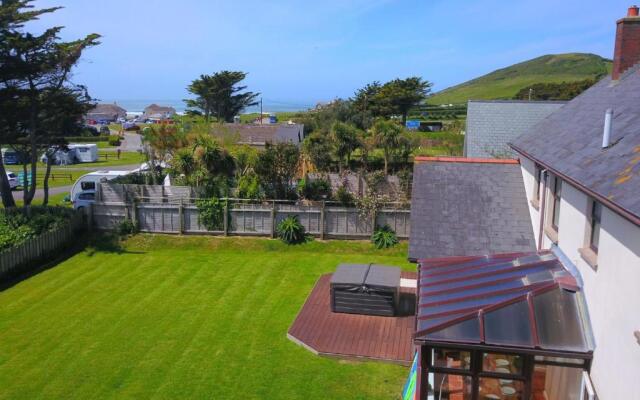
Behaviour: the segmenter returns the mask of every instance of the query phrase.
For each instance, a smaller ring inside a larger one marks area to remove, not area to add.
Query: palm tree
[[[393,153],[395,151],[399,148],[401,140],[401,135],[403,130],[401,126],[394,122],[389,120],[381,120],[376,121],[374,124],[371,131],[372,131],[373,140],[377,147],[383,149],[384,163],[384,171],[385,175],[388,175],[388,163],[389,159]]]

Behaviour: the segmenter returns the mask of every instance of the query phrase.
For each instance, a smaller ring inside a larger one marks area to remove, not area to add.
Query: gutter
[[[638,216],[626,209],[618,205],[607,198],[593,191],[574,179],[560,172],[541,161],[512,143],[508,145],[514,150],[527,158],[532,160],[554,174],[555,175],[560,177],[589,195],[635,225],[640,226],[640,216]]]
[[[538,198],[539,196],[541,202],[540,207],[539,214],[540,212],[539,221],[538,250],[538,251],[542,250],[543,236],[545,218],[546,210],[545,211],[547,192],[546,194],[547,188],[546,186],[547,182],[548,172],[546,168],[541,172],[542,184],[542,191],[538,193]],[[540,190],[540,188],[537,189]]]

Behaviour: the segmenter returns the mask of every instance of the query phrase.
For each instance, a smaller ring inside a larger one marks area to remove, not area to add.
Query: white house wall
[[[591,376],[600,400],[630,398],[640,398],[640,347],[633,332],[640,329],[640,228],[607,208],[603,207],[599,245],[597,269],[592,268],[582,257],[578,250],[585,246],[585,234],[588,228],[587,215],[590,209],[590,201],[587,195],[565,181],[563,182],[557,245],[576,266],[582,277],[596,344]],[[535,164],[524,157],[521,161],[523,177],[528,200],[534,199]],[[529,208],[537,242],[539,229],[539,212],[530,202]],[[553,242],[543,233],[543,248],[549,248]],[[547,190],[546,209],[551,206]]]

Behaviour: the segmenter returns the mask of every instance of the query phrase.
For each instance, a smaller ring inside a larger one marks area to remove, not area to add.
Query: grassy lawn
[[[0,293],[0,399],[60,398],[71,399],[104,398],[299,399],[398,399],[408,368],[382,363],[340,361],[316,356],[286,339],[286,332],[319,276],[334,269],[339,262],[378,262],[413,269],[406,261],[407,243],[390,250],[374,250],[369,242],[320,241],[289,247],[275,240],[261,239],[138,235],[125,242],[121,248],[105,245],[82,252],[56,266]]]
[[[65,166],[57,166],[54,168],[61,170],[72,168],[93,167],[104,167],[137,164],[145,162],[145,155],[137,152],[121,152],[120,159],[116,159],[116,152],[102,152],[98,161],[91,163],[82,163]],[[108,154],[108,158],[106,159],[101,155],[104,154]]]
[[[61,193],[49,196],[49,201],[48,206],[57,206],[72,207],[72,204],[69,202],[65,202],[64,199],[70,193],[66,192],[65,193]],[[19,208],[23,206],[23,196],[22,192],[17,191],[13,193],[16,204]],[[42,205],[42,198],[37,198],[32,201],[32,205],[37,206]],[[1,203],[0,207],[3,207]]]

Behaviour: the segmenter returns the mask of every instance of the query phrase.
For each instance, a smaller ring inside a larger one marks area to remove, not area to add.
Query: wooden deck
[[[411,364],[414,351],[412,337],[415,327],[415,288],[401,288],[401,307],[406,316],[388,317],[333,313],[330,307],[330,281],[332,274],[327,274],[320,277],[288,332],[288,338],[315,353],[320,355],[351,359],[363,358],[405,364]],[[403,271],[401,277],[407,279],[417,279],[417,273]]]

